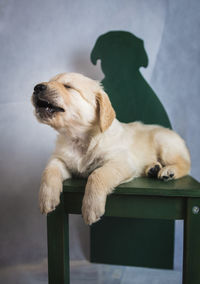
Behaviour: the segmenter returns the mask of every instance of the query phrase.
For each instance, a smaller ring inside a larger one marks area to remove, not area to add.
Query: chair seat
[[[91,262],[162,268],[173,269],[173,260],[174,242],[171,236],[175,233],[170,227],[172,220],[184,220],[184,248],[183,284],[200,284],[200,272],[199,268],[200,258],[200,241],[199,237],[200,231],[200,184],[190,176],[185,177],[174,181],[164,182],[146,178],[138,178],[128,183],[123,184],[117,187],[113,194],[108,197],[106,204],[105,218],[91,226],[90,251],[90,258]],[[87,179],[71,179],[63,182],[63,193],[60,204],[56,209],[48,215],[48,254],[49,280],[49,284],[60,283],[69,283],[69,229],[68,214],[81,214],[81,208],[84,191]],[[144,225],[146,230],[146,234],[142,233]],[[118,221],[122,221],[120,227]]]
[[[200,197],[200,183],[190,176],[186,176],[180,179],[168,181],[169,182],[164,182],[159,180],[147,178],[143,177],[144,178],[136,178],[130,182],[119,185],[113,192],[114,195],[137,195],[154,196],[189,197]],[[69,179],[63,182],[63,193],[83,193],[86,185],[87,179]]]

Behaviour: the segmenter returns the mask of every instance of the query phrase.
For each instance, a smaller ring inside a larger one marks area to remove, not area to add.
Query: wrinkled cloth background
[[[196,0],[191,1],[183,0],[128,0],[124,1],[116,0],[91,1],[39,0],[0,0],[0,109],[0,257],[1,269],[21,264],[41,263],[47,256],[46,231],[46,218],[39,213],[38,204],[38,193],[41,173],[53,149],[57,133],[49,127],[38,123],[33,114],[33,109],[30,99],[34,85],[39,82],[46,81],[58,73],[68,71],[83,73],[91,78],[100,80],[104,77],[99,64],[95,67],[90,61],[90,53],[98,36],[110,30],[128,30],[144,41],[145,48],[149,58],[149,65],[146,69],[142,68],[141,72],[159,97],[167,112],[174,128],[186,141],[191,152],[192,162],[192,169],[191,174],[200,181],[199,163],[200,151],[199,143],[200,133],[199,97],[200,89],[200,41],[199,37],[200,23],[200,1]],[[88,228],[84,225],[81,216],[70,216],[70,251],[72,260],[82,260],[88,255],[89,237]],[[180,222],[176,225],[176,240],[175,267],[178,271],[181,268],[182,226]]]

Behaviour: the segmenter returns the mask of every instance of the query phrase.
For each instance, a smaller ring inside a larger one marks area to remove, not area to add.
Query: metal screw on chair
[[[200,209],[198,206],[194,206],[192,209],[193,214],[195,214],[195,215],[199,213]]]

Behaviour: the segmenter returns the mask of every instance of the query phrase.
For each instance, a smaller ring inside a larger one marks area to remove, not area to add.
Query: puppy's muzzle
[[[64,112],[64,109],[56,104],[55,101],[55,100],[49,93],[45,84],[38,84],[34,87],[33,98],[33,103],[36,109],[36,112],[40,114],[43,118],[48,116],[49,118],[53,113],[58,112]]]

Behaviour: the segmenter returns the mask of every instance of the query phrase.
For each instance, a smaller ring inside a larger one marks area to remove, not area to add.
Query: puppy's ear
[[[97,93],[96,97],[98,106],[99,116],[99,120],[100,128],[101,132],[103,132],[111,125],[113,121],[116,116],[115,112],[112,106],[108,96],[103,90],[101,90]]]

